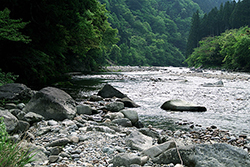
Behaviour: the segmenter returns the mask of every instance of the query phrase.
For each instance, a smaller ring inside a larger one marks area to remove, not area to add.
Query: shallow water
[[[168,67],[158,71],[119,72],[94,75],[90,75],[74,76],[77,81],[95,80],[102,81],[97,84],[94,84],[93,89],[86,92],[86,89],[78,89],[78,96],[87,95],[95,93],[102,87],[104,83],[108,83],[127,95],[142,107],[134,109],[139,113],[141,120],[149,122],[159,128],[163,128],[176,121],[180,120],[184,120],[202,125],[202,127],[206,127],[214,125],[221,129],[228,130],[232,133],[237,134],[246,134],[250,135],[250,119],[249,115],[250,111],[250,83],[246,80],[235,79],[231,80],[227,79],[221,79],[217,77],[213,78],[207,78],[195,76],[190,76],[180,75],[181,73],[190,71],[186,68],[180,68]],[[170,112],[162,110],[160,107],[164,102],[172,99],[180,99],[200,105],[207,107],[207,112]],[[203,87],[202,84],[207,83],[214,83],[220,80],[224,81],[224,87]],[[221,73],[220,71],[206,71],[207,74],[218,74],[219,77]],[[242,73],[236,74],[238,75],[248,76],[248,74]]]

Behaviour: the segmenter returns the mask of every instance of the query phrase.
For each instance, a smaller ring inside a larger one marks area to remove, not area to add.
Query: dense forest
[[[250,26],[250,1],[248,0],[237,1],[227,2],[218,9],[214,8],[207,14],[201,16],[199,12],[194,13],[192,19],[190,32],[188,40],[186,53],[187,53],[188,58],[186,61],[189,66],[195,66],[212,67],[216,67],[235,70],[239,70],[250,71],[250,29],[246,26]]]
[[[0,57],[0,78],[5,78],[5,80],[12,80],[18,77],[18,82],[22,82],[30,85],[43,85],[51,83],[55,81],[65,73],[72,71],[97,71],[100,67],[108,64],[129,65],[178,66],[184,66],[183,61],[193,52],[195,47],[199,46],[199,42],[204,36],[200,34],[201,22],[207,18],[212,18],[204,13],[211,10],[215,5],[220,9],[214,8],[215,13],[227,7],[220,4],[227,0],[209,0],[205,1],[199,0],[103,0],[36,0],[38,1],[27,0],[21,2],[17,0],[0,0],[0,48],[1,52]],[[239,7],[234,7],[233,12],[245,14]],[[195,16],[198,18],[199,28],[195,29]],[[215,26],[213,35],[217,35],[220,33]],[[191,35],[194,31],[199,31],[198,37]],[[195,46],[192,38],[196,38]],[[236,2],[230,2],[229,6],[235,3]],[[235,21],[240,21],[237,17]],[[190,23],[192,23],[190,32]]]

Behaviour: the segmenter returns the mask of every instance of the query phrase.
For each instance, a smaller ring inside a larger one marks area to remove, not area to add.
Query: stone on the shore
[[[118,112],[112,113],[110,112],[106,114],[105,117],[106,118],[110,119],[111,121],[115,119],[117,119],[124,118],[124,114],[120,112]]]
[[[33,158],[32,159],[36,161],[34,162],[33,162],[35,166],[40,166],[37,164],[44,164],[44,165],[48,162],[48,158],[46,154],[45,155],[46,149],[44,147],[35,145],[36,144],[33,144],[24,140],[25,141],[21,142],[20,147],[21,147],[25,150],[28,150],[28,154],[29,152],[32,157],[33,155]]]
[[[6,127],[6,130],[8,133],[14,131],[18,125],[18,121],[19,122],[17,118],[7,110],[0,110],[0,118],[2,117],[4,118],[4,122]]]
[[[115,119],[111,122],[121,126],[126,127],[132,127],[133,126],[131,121],[127,118],[117,118],[119,119]]]
[[[170,100],[165,102],[161,107],[161,108],[165,110],[176,111],[188,111],[203,112],[207,110],[204,106],[202,106],[196,105],[182,100],[176,99],[178,100]]]
[[[122,110],[121,113],[123,113],[126,119],[127,118],[133,123],[131,124],[136,124],[134,123],[138,122],[139,118],[138,113],[136,111],[130,110]]]
[[[19,120],[18,124],[16,128],[16,131],[20,132],[24,132],[28,130],[30,126],[30,124],[26,121]]]
[[[116,133],[115,130],[112,129],[106,126],[88,126],[86,130],[87,131],[96,131],[108,133],[115,134]]]
[[[117,155],[113,158],[113,166],[116,167],[122,166],[129,167],[133,164],[137,164],[141,166],[142,166],[147,162],[148,158],[146,157],[140,157],[135,154],[129,153],[131,154],[127,153],[121,153]]]
[[[133,108],[140,107],[139,105],[138,105],[133,101],[127,97],[123,97],[125,98],[119,99],[119,101],[123,102],[125,107]]]
[[[150,148],[143,150],[142,154],[143,152],[143,154],[148,156],[153,159],[155,158],[167,150],[172,148],[176,148],[176,145],[174,141],[168,141],[170,142],[166,142],[162,144],[150,147]]]
[[[106,84],[98,93],[98,95],[104,98],[114,98],[112,97],[122,98],[127,97],[126,95],[122,93],[118,90],[109,84]]]
[[[20,120],[24,120],[24,116],[27,114],[25,112],[19,109],[13,109],[9,111],[14,115],[14,116]]]
[[[153,138],[160,138],[160,134],[156,131],[152,129],[148,128],[140,128],[139,131],[140,132],[145,135]]]
[[[35,94],[26,106],[25,105],[24,111],[27,112],[33,112],[41,115],[47,120],[52,119],[56,120],[73,119],[76,113],[75,102],[71,96],[62,90],[52,87],[46,87],[41,90]]]
[[[52,141],[52,142],[45,145],[45,147],[49,147],[60,146],[64,146],[69,143],[71,142],[71,140],[67,138],[60,138],[62,139],[58,139],[54,141]]]
[[[122,111],[120,110],[124,109],[124,104],[121,102],[112,102],[110,103],[105,106],[108,111],[115,112]]]
[[[0,87],[0,99],[11,100],[29,100],[33,95],[34,94],[32,90],[25,85],[24,84],[16,83],[8,83],[10,84],[6,84]]]
[[[144,135],[138,131],[131,131],[131,132],[127,138],[125,139],[126,143],[130,148],[131,146],[131,149],[142,151],[151,147],[152,147],[153,139],[151,137]]]
[[[163,164],[173,163],[175,164],[180,163],[180,159],[181,157],[185,166],[205,167],[210,167],[233,166],[237,166],[246,167],[250,166],[250,157],[248,153],[242,149],[231,145],[218,143],[220,144],[205,144],[195,145],[181,146],[177,148],[179,149],[175,148],[169,149],[164,152],[155,158],[152,159],[154,163]],[[180,153],[180,158],[179,156],[178,151]]]
[[[33,112],[28,112],[28,113],[24,115],[24,118],[27,122],[32,123],[38,122],[44,119],[44,117],[39,114],[37,114]]]
[[[100,96],[95,95],[91,95],[89,99],[90,101],[94,101],[95,102],[96,101],[100,101],[104,99]]]
[[[88,105],[81,105],[83,104],[79,105],[76,106],[77,114],[82,115],[80,114],[92,115],[92,108]]]

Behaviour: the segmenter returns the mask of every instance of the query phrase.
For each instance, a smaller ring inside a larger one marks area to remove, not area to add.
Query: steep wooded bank
[[[250,26],[250,1],[246,0],[236,2],[234,1],[225,3],[225,5],[221,5],[220,9],[214,8],[207,14],[201,17],[198,11],[193,15],[191,27],[187,45],[187,56],[189,56],[186,62],[191,66],[217,67],[224,68],[228,69],[250,71],[250,66],[248,62],[250,62],[250,55],[249,57],[250,49],[250,29],[244,26]]]
[[[107,19],[105,6],[100,4],[97,0],[73,0],[69,1],[65,0],[41,0],[35,1],[29,0],[25,1],[1,0],[0,4],[0,8],[3,12],[0,13],[0,44],[1,56],[0,67],[4,71],[20,75],[21,82],[28,83],[29,85],[48,84],[63,73],[72,70],[94,70],[105,63],[105,54],[113,44],[119,40],[116,36],[118,31],[110,27]]]

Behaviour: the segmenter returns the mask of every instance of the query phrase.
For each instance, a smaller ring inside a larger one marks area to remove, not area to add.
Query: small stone
[[[244,134],[238,136],[241,138],[246,139],[247,137],[247,135],[242,135]]]
[[[25,104],[23,103],[19,103],[19,105],[18,103],[16,107],[21,110],[25,107]]]
[[[58,122],[54,120],[49,120],[48,123],[49,126],[53,126],[58,125]]]
[[[79,137],[75,136],[71,136],[70,139],[73,143],[78,143],[79,141]]]
[[[17,108],[16,104],[12,103],[8,103],[5,105],[5,109],[11,110],[12,109],[16,109]]]
[[[60,157],[56,155],[53,155],[49,156],[49,162],[52,163],[56,162],[59,158]]]
[[[217,126],[212,125],[211,128],[212,129],[217,129]]]
[[[61,138],[63,139],[59,139],[52,142],[44,146],[46,147],[61,146],[63,146],[71,142],[70,141],[68,138]]]

